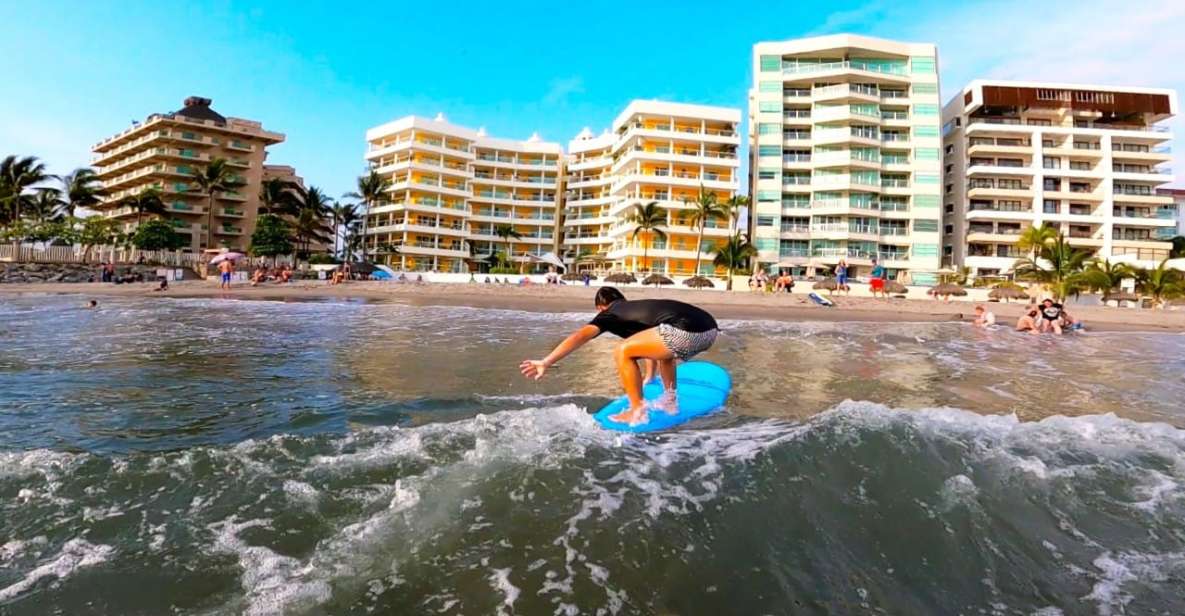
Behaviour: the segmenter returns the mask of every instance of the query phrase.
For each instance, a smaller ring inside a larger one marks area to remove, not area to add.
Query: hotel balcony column
[[[1098,189],[1103,191],[1103,199],[1102,204],[1104,220],[1101,226],[1103,235],[1103,244],[1098,253],[1104,258],[1109,259],[1113,253],[1114,205],[1114,184],[1113,171],[1112,138],[1110,134],[1104,133],[1100,139],[1100,150],[1102,157],[1100,164],[1101,169],[1106,170],[1103,174],[1103,179]]]

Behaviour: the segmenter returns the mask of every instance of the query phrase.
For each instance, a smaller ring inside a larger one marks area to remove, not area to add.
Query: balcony
[[[219,215],[223,217],[239,218],[243,218],[245,216],[245,212],[243,210],[234,208],[224,207],[219,210]]]
[[[885,75],[908,77],[908,71],[904,64],[898,65],[882,65],[870,64],[859,61],[840,61],[838,62],[814,63],[783,63],[782,74],[787,75],[802,75],[826,72],[847,71],[860,71]]]
[[[230,225],[223,225],[215,227],[214,234],[220,235],[239,236],[243,234],[243,228]]]

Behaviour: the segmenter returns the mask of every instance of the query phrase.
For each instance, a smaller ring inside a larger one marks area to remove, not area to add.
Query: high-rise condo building
[[[509,252],[512,262],[530,272],[547,266],[536,258],[556,252],[562,157],[560,144],[540,142],[536,136],[526,142],[491,138],[483,132],[448,123],[442,115],[434,119],[410,116],[367,130],[367,161],[372,169],[390,181],[387,199],[370,210],[365,241],[370,255],[402,269],[416,271],[465,272],[483,262],[488,263],[495,252]]]
[[[951,265],[968,267],[978,276],[1006,274],[1022,254],[1017,246],[1018,237],[1027,227],[1050,223],[1065,235],[1069,243],[1102,258],[1132,261],[1146,267],[1168,256],[1176,224],[1172,196],[1158,194],[1157,188],[1173,180],[1163,165],[1170,160],[1170,134],[1164,122],[1176,112],[1176,92],[1164,89],[999,81],[974,81],[948,102],[943,110],[945,159],[944,182],[944,257]]]
[[[846,260],[850,275],[866,275],[877,260],[891,276],[922,284],[934,283],[940,265],[941,169],[940,106],[936,48],[933,44],[908,43],[851,35],[833,35],[779,42],[764,42],[754,45],[752,63],[754,82],[750,95],[750,227],[760,266],[768,270],[788,270],[795,275],[812,275]]]
[[[682,275],[694,275],[699,228],[691,220],[692,205],[702,193],[712,193],[721,204],[737,194],[738,186],[739,109],[665,102],[640,100],[631,102],[613,122],[610,133],[595,138],[585,131],[570,144],[565,228],[569,234],[565,240],[567,252],[578,260],[619,270]],[[728,238],[728,221],[714,218],[706,222],[700,262],[701,273],[712,275],[717,269],[712,263],[715,245]],[[656,202],[660,213],[658,224],[665,237],[650,231],[635,232],[638,225],[631,220],[638,206]]]
[[[259,122],[223,116],[211,109],[211,99],[190,96],[178,112],[153,114],[129,128],[94,145],[92,162],[107,194],[99,208],[102,215],[121,221],[125,232],[133,231],[141,218],[134,209],[123,204],[123,199],[151,188],[158,190],[165,205],[165,219],[190,240],[189,250],[228,248],[243,252],[248,246],[258,212],[260,183],[263,178],[267,147],[284,141],[285,135],[265,130]],[[190,180],[196,169],[222,157],[234,171],[238,184],[233,190],[215,195],[211,229],[207,228],[209,195],[197,192]]]

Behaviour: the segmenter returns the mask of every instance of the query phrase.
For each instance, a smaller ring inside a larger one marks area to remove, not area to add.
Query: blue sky
[[[151,113],[175,110],[189,94],[214,98],[214,108],[225,115],[249,118],[287,135],[287,142],[271,149],[269,162],[294,165],[307,181],[336,195],[349,190],[363,167],[364,130],[403,115],[445,113],[451,121],[472,127],[485,126],[491,135],[524,139],[537,130],[544,139],[565,143],[584,126],[603,129],[630,99],[646,97],[744,108],[750,80],[750,55],[753,42],[843,32],[938,43],[944,100],[975,77],[1089,82],[1185,89],[1185,2],[1158,0],[1124,4],[1098,1],[894,2],[596,2],[403,4],[256,2],[0,2],[0,147],[0,152],[41,156],[56,173],[88,162],[90,145]],[[1185,137],[1185,123],[1174,121],[1176,135]]]

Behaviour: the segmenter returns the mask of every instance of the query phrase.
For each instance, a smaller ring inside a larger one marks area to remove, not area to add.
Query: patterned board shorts
[[[710,348],[713,344],[718,334],[718,329],[713,329],[703,332],[689,332],[679,329],[667,324],[659,324],[657,333],[664,344],[677,358],[685,361]]]

